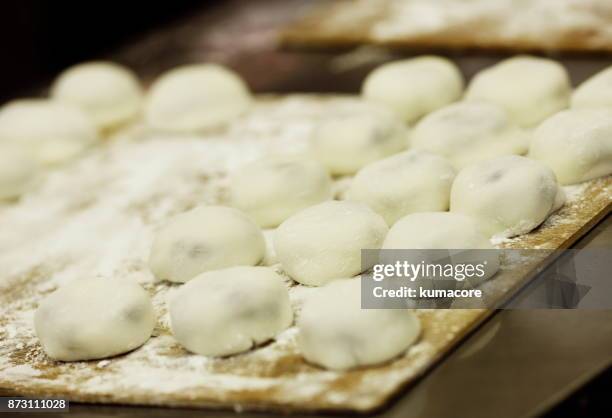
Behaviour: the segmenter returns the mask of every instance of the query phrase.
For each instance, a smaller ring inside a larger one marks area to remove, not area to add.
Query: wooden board
[[[322,117],[361,106],[354,97],[296,95],[259,101],[252,111],[225,130],[202,136],[171,136],[153,133],[136,124],[77,162],[51,172],[41,184],[19,202],[0,208],[0,388],[17,394],[63,396],[76,401],[109,403],[275,410],[336,410],[367,411],[378,408],[434,365],[493,312],[485,310],[423,310],[418,313],[425,329],[418,343],[399,358],[381,366],[345,372],[327,371],[304,362],[295,344],[296,329],[292,327],[273,341],[242,355],[216,359],[189,354],[174,341],[169,331],[166,302],[178,286],[155,282],[146,265],[153,230],[168,217],[202,203],[222,203],[226,200],[225,181],[227,171],[242,162],[271,152],[304,150],[313,127]],[[32,315],[40,299],[61,285],[84,276],[119,277],[140,282],[152,295],[159,319],[154,336],[144,346],[128,354],[101,361],[62,363],[52,361],[44,355],[32,329]],[[505,248],[566,248],[609,212],[612,199],[612,181],[609,177],[566,188],[569,203],[532,234],[500,243]],[[531,259],[512,266],[484,285],[493,297],[504,297],[524,284],[543,260]],[[292,301],[298,314],[301,302],[313,289],[287,281]],[[345,187],[348,180],[338,181],[338,188]]]
[[[364,43],[424,50],[441,49],[516,51],[612,52],[612,36],[608,30],[612,22],[612,6],[605,0],[598,0],[581,3],[564,1],[529,0],[518,3],[508,0],[501,0],[494,2],[483,0],[466,1],[452,0],[432,2],[428,0],[341,0],[324,4],[287,27],[283,32],[281,38],[284,45],[304,47],[340,47],[353,46]]]

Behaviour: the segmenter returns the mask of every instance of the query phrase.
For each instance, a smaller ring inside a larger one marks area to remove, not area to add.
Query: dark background
[[[0,83],[0,101],[5,101],[15,96],[25,94],[33,94],[36,88],[44,85],[58,72],[73,63],[109,54],[120,46],[137,38],[139,34],[176,21],[197,9],[204,8],[223,1],[191,0],[151,1],[110,1],[11,0],[0,3],[0,36],[3,56]]]

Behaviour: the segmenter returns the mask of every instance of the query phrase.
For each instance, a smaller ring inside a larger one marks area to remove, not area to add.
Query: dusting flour
[[[335,8],[322,22],[331,33],[350,33],[365,22],[371,39],[377,41],[400,41],[404,39],[418,39],[422,37],[455,34],[464,35],[469,34],[470,39],[486,44],[494,42],[538,44],[544,47],[551,47],[566,42],[573,34],[580,38],[587,34],[589,45],[606,47],[612,39],[612,3],[604,0],[506,0],[383,0],[376,2],[368,0],[358,0]]]
[[[119,403],[230,407],[239,410],[255,408],[367,410],[379,406],[405,384],[422,374],[435,360],[452,347],[473,324],[487,316],[482,310],[422,310],[417,312],[426,332],[402,357],[381,366],[342,372],[327,371],[305,363],[296,347],[297,328],[289,328],[271,342],[246,353],[228,358],[210,358],[185,352],[172,337],[166,305],[180,285],[156,281],[146,266],[154,230],[171,216],[201,204],[225,203],[227,172],[245,162],[270,153],[307,151],[310,133],[319,120],[331,114],[353,111],[361,105],[357,99],[344,97],[291,96],[285,99],[261,99],[253,110],[230,126],[227,131],[199,136],[177,136],[148,132],[144,126],[133,126],[79,160],[48,173],[36,188],[17,203],[0,206],[0,387],[35,394],[55,394],[82,401]],[[115,277],[139,282],[150,294],[159,320],[152,338],[142,347],[124,355],[95,361],[60,363],[46,358],[33,331],[33,314],[41,298],[64,284],[85,277]],[[583,196],[598,187],[608,190],[604,198],[610,200],[609,183],[602,180],[566,189],[570,204],[551,217],[538,232],[502,245],[539,245],[538,238],[555,245],[575,231],[599,209],[587,206],[593,201]],[[292,304],[298,314],[302,302],[317,290],[287,281]],[[489,286],[503,292],[515,286],[517,277],[491,279]],[[335,191],[341,196],[351,179],[338,180]]]
[[[215,359],[186,353],[170,335],[167,305],[179,285],[157,282],[146,266],[154,230],[169,217],[198,205],[224,202],[227,173],[242,163],[270,153],[305,152],[312,129],[320,119],[334,113],[351,111],[362,105],[357,99],[294,96],[281,100],[268,98],[258,102],[254,109],[223,132],[197,136],[178,136],[149,132],[142,126],[131,127],[77,161],[49,172],[36,188],[16,203],[0,206],[0,387],[26,387],[31,391],[50,393],[69,393],[73,399],[139,403],[190,404],[215,404],[265,402],[278,405],[304,402],[315,396],[331,406],[345,404],[356,393],[371,393],[354,399],[354,407],[366,407],[424,367],[431,352],[427,343],[410,356],[412,365],[382,380],[367,384],[356,381],[359,390],[349,387],[330,393],[329,384],[341,375],[305,364],[297,352],[295,327],[288,329],[273,342],[243,355],[224,359]],[[88,362],[58,363],[46,358],[33,331],[33,313],[42,297],[68,282],[87,277],[116,277],[139,282],[151,295],[159,320],[153,336],[143,347],[123,356]],[[296,310],[313,289],[288,282],[292,303]]]

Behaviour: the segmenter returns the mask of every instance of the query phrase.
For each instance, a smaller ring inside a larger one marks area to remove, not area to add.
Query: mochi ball
[[[527,152],[529,138],[527,134],[512,121],[506,111],[501,107],[492,103],[480,102],[459,102],[439,109],[421,119],[412,132],[410,139],[411,148],[428,151],[445,157],[452,163],[455,168],[459,169],[476,162],[504,155],[523,154]]]
[[[418,338],[421,332],[420,322],[413,310],[401,309],[361,309],[361,291],[360,278],[335,280],[316,290],[315,294],[306,299],[297,322],[298,331],[298,347],[307,361],[331,370],[343,370],[379,364],[389,361],[403,354]]]
[[[230,175],[229,193],[231,204],[245,212],[263,228],[275,227],[295,213],[309,206],[331,199],[332,195],[330,178],[325,168],[316,160],[295,156],[287,155],[285,156],[269,156],[241,166]]]
[[[145,107],[145,117],[148,124],[155,129],[174,132],[185,133],[197,132],[222,127],[235,119],[246,111],[252,105],[252,98],[248,87],[239,75],[228,69],[218,65],[210,64],[195,64],[180,67],[170,70],[158,78],[151,86]]]
[[[499,105],[506,109],[517,124],[524,127],[534,126],[549,116],[569,106],[571,86],[567,72],[561,64],[549,59],[527,56],[517,56],[503,61],[476,74],[472,80],[466,92],[466,99],[491,102]]]
[[[540,161],[548,166],[554,171],[559,182],[564,185],[577,183],[612,174],[612,107],[610,108],[589,108],[568,110],[557,113],[545,121],[535,130],[529,152],[529,157]]]
[[[96,127],[83,111],[76,107],[55,101],[43,99],[24,99],[10,102],[0,108],[0,142],[8,142],[22,147],[33,154],[42,165],[53,165],[67,162],[84,152],[87,148],[96,143],[98,139]]]
[[[486,235],[504,238],[524,234],[532,230],[542,223],[549,215],[561,207],[565,200],[564,192],[558,185],[554,172],[542,162],[514,155],[499,157],[469,166],[460,171],[452,185],[450,208],[452,212],[461,213],[474,217]]]
[[[171,218],[155,235],[149,259],[149,267],[157,279],[175,282],[185,282],[206,271],[215,270],[235,266],[252,266],[258,264],[265,256],[265,241],[261,230],[248,216],[234,208],[219,206],[201,206]]]
[[[442,57],[432,56],[422,56],[415,58],[395,61],[380,66],[368,74],[362,86],[362,95],[365,99],[387,106],[394,111],[406,122],[412,122],[430,112],[457,100],[461,97],[464,85],[463,78],[460,71],[454,63]]]
[[[55,81],[51,89],[51,95],[54,99],[74,105],[82,109],[95,123],[100,130],[110,129],[123,124],[135,118],[140,111],[143,99],[143,93],[139,81],[134,73],[126,67],[110,62],[88,62],[73,66],[62,72]]]
[[[302,210],[283,222],[275,232],[274,243],[277,258],[283,269],[295,280],[305,285],[320,286],[333,279],[353,276],[372,266],[362,264],[361,249],[379,249],[388,230],[383,218],[364,205],[356,202],[340,201],[328,201]]]
[[[42,301],[35,313],[34,320],[35,331],[46,354],[54,360],[70,361],[100,359],[128,352],[144,344],[150,337],[156,322],[155,312],[148,294],[135,282],[127,279],[103,278],[86,278],[75,280],[53,292]]]
[[[39,167],[36,159],[21,147],[15,146],[10,144],[0,143],[0,201],[5,200],[13,200],[19,197],[31,187],[37,177],[39,171]]]
[[[397,116],[383,108],[370,106],[368,110],[332,115],[326,118],[315,129],[311,143],[314,156],[324,164],[332,175],[352,175],[367,164],[399,152],[405,148],[407,130]]]
[[[586,80],[574,90],[571,100],[571,108],[592,108],[603,107],[612,108],[612,66],[603,70]]]
[[[191,352],[211,356],[225,356],[246,351],[257,345],[273,338],[292,324],[293,316],[287,287],[281,277],[271,269],[266,267],[248,267],[242,266],[203,273],[180,288],[171,301],[169,308],[172,332],[179,343]]]
[[[493,276],[499,269],[499,255],[492,245],[476,220],[469,216],[452,212],[423,212],[408,215],[402,218],[391,227],[382,247],[383,250],[432,250],[430,251],[381,251],[382,262],[386,264],[392,264],[396,261],[405,261],[416,265],[423,261],[434,264],[443,258],[454,265],[468,265],[475,266],[479,263],[483,274],[474,274],[467,278],[445,280],[439,277],[435,281],[430,277],[419,276],[414,281],[404,280],[407,286],[443,289],[450,289],[462,286],[467,287],[474,287]]]
[[[451,186],[455,175],[455,171],[451,164],[445,158],[428,152],[417,150],[410,150],[373,163],[365,167],[357,173],[346,195],[346,199],[363,203],[367,205],[384,218],[387,223],[391,225],[400,218],[410,213],[428,211],[447,211],[449,204],[449,198]]]

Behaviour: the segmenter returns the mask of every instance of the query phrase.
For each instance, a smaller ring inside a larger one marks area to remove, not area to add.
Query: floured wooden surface
[[[514,51],[521,50],[612,51],[612,4],[607,0],[436,0],[342,0],[326,5],[292,25],[283,34],[283,40],[286,44],[303,46],[350,45],[368,43],[424,48],[455,48],[509,50]]]
[[[483,310],[425,310],[418,312],[425,328],[420,340],[403,357],[383,366],[347,372],[331,372],[304,363],[295,345],[296,328],[285,331],[273,342],[236,357],[213,359],[187,353],[171,337],[165,303],[178,286],[155,282],[146,265],[154,229],[170,216],[199,204],[225,201],[225,173],[241,163],[270,152],[303,151],[312,128],[321,117],[360,106],[354,98],[340,97],[291,96],[260,102],[253,111],[223,132],[200,137],[181,137],[153,134],[138,125],[76,163],[53,172],[41,185],[17,204],[0,207],[0,387],[22,394],[64,396],[76,401],[195,406],[219,406],[239,409],[336,410],[368,410],[380,406],[404,386],[422,374],[469,331],[491,313]],[[160,319],[154,335],[144,346],[128,354],[101,361],[62,363],[50,361],[44,354],[33,332],[32,315],[41,298],[71,280],[90,276],[117,277],[140,282],[151,294]],[[568,245],[611,204],[611,180],[607,178],[568,188],[569,203],[547,221],[543,228],[522,238],[505,241],[499,245],[517,248],[556,248]],[[522,281],[530,267],[521,260],[521,275],[505,274],[485,284],[491,294],[500,296]],[[291,299],[299,313],[300,303],[313,289],[289,283]]]

